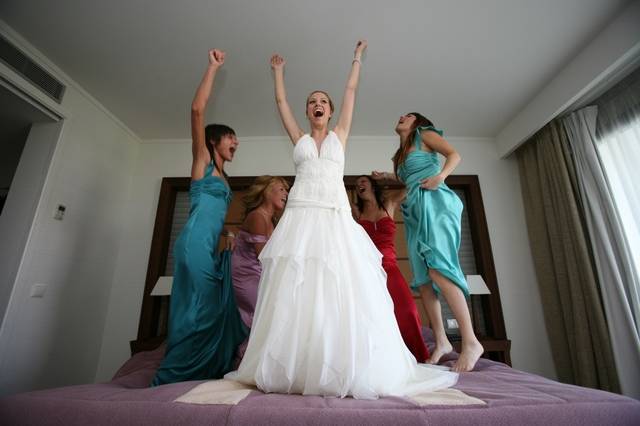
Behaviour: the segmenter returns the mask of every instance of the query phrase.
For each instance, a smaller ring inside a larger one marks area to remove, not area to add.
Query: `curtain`
[[[527,226],[542,303],[546,326],[559,379],[564,382],[611,391],[619,392],[618,380],[596,273],[586,231],[584,218],[581,214],[575,171],[568,150],[567,135],[560,121],[552,121],[516,151],[519,166]]]
[[[617,97],[609,95],[599,102],[601,106],[591,106],[572,113],[563,119],[575,165],[581,205],[584,213],[592,250],[617,368],[622,373],[619,377],[622,393],[640,399],[640,375],[637,370],[640,363],[640,284],[637,265],[640,261],[638,248],[640,237],[638,233],[640,210],[639,193],[637,187],[640,183],[640,117],[632,99],[633,92],[621,91]],[[596,125],[599,115],[600,127],[597,133]]]

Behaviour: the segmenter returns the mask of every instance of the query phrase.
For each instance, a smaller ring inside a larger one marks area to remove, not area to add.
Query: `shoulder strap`
[[[219,170],[213,159],[210,164],[211,165],[213,170],[217,170],[225,179],[229,177],[228,176],[226,173],[226,172]]]
[[[421,150],[421,143],[422,141],[421,136],[421,131],[425,130],[432,131],[440,135],[441,136],[443,136],[444,132],[442,130],[438,129],[433,126],[420,126],[416,128],[415,140],[414,142],[416,146],[416,149]]]
[[[215,169],[215,166],[212,160],[207,166],[206,166],[204,175],[207,176],[207,175],[211,175],[214,169]]]

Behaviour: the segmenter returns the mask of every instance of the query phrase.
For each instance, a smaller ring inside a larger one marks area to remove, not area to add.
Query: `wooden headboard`
[[[166,339],[166,326],[168,315],[169,296],[151,296],[150,294],[158,278],[166,273],[177,194],[189,191],[190,178],[163,178],[161,186],[141,308],[137,339],[130,342],[132,352],[155,349]],[[465,212],[468,216],[468,223],[475,261],[476,274],[481,274],[492,294],[478,296],[482,310],[483,329],[480,338],[485,347],[494,345],[495,342],[507,342],[500,297],[478,177],[474,175],[452,175],[447,178],[446,184],[465,198]],[[250,177],[229,177],[229,183],[234,194],[226,220],[226,225],[231,228],[239,226],[241,222],[241,197],[256,177]],[[397,215],[395,219],[399,228],[397,244],[399,265],[406,278],[411,277],[405,247],[403,255],[403,224],[401,216]],[[348,191],[353,190],[357,176],[345,176],[344,181]],[[509,362],[508,347],[506,356],[501,351],[494,359]],[[396,184],[389,184],[388,189],[401,188]],[[294,177],[284,177],[292,183]],[[418,307],[422,304],[416,299]]]

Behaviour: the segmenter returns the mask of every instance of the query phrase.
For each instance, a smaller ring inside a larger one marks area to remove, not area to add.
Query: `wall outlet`
[[[446,321],[448,330],[449,329],[458,329],[459,327],[456,319],[447,319]]]
[[[33,284],[31,287],[30,296],[36,298],[40,298],[44,297],[46,291],[47,285],[45,284]]]

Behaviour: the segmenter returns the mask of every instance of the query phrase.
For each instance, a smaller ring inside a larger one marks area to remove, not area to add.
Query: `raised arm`
[[[383,197],[384,201],[385,209],[389,215],[393,218],[398,207],[406,197],[406,191],[405,187],[400,189],[390,189],[383,192]]]
[[[358,86],[361,63],[361,56],[367,46],[366,40],[359,40],[354,53],[354,58],[352,62],[351,69],[346,86],[342,102],[339,119],[334,131],[338,136],[342,143],[346,145],[350,130],[355,102],[356,91]]]
[[[212,90],[215,77],[218,69],[223,65],[225,58],[225,52],[217,49],[211,49],[208,53],[209,63],[201,82],[198,87],[191,106],[192,159],[192,163],[191,178],[195,180],[203,177],[207,165],[212,159],[206,147],[205,134],[205,124],[204,124],[206,108]]]
[[[357,204],[357,200],[358,194],[357,196],[356,191],[355,189],[353,190],[348,192],[348,197],[352,212],[352,215],[355,220],[358,220],[361,214]]]
[[[397,178],[394,173],[387,172],[373,171],[372,170],[371,176],[374,180],[378,181],[382,181],[385,180],[390,181],[394,183],[399,183],[404,184],[402,181]]]
[[[460,162],[461,158],[457,151],[442,137],[435,132],[428,130],[423,130],[421,133],[422,143],[430,149],[442,155],[446,158],[445,163],[440,173],[434,176],[432,176],[421,181],[421,188],[432,190],[435,189],[450,175]]]
[[[284,68],[285,62],[284,58],[277,54],[274,54],[271,58],[271,64],[274,74],[275,99],[282,122],[294,146],[303,135],[303,132],[297,123],[287,100],[285,87],[284,84]]]
[[[388,189],[383,192],[384,206],[385,209],[391,217],[395,217],[395,212],[398,206],[399,206],[406,196],[406,188],[399,189]],[[371,177],[379,183],[379,185],[384,185],[383,181],[387,181],[387,183],[403,184],[393,173],[387,172],[372,171]]]

